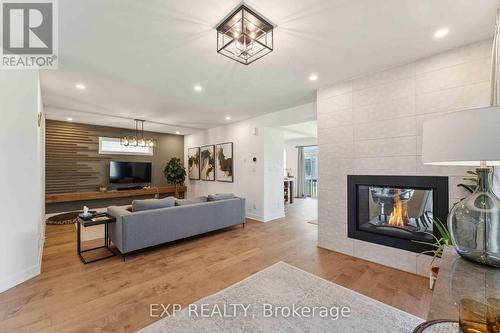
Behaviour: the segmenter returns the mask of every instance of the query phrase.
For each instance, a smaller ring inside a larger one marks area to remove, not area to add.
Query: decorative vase
[[[455,247],[458,253],[463,257],[470,260],[500,268],[500,200],[495,194],[492,189],[492,170],[488,168],[477,168],[478,181],[478,185],[474,193],[454,206],[448,217],[448,228]]]

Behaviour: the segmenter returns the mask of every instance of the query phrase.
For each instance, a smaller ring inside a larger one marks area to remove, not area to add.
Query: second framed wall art
[[[215,145],[208,145],[200,147],[200,168],[201,172],[200,177],[201,180],[211,181],[215,181]]]

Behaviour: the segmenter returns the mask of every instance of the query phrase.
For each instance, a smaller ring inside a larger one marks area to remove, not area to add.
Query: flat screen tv
[[[151,173],[152,167],[151,163],[145,162],[128,162],[110,161],[109,174],[109,182],[115,184],[147,183],[151,183]]]

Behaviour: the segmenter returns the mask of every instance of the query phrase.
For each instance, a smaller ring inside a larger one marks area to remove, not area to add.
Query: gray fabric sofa
[[[114,206],[108,207],[107,213],[116,218],[116,223],[109,224],[109,238],[123,255],[133,251],[197,235],[232,226],[245,223],[245,198],[235,198],[164,208],[132,212],[123,207]]]

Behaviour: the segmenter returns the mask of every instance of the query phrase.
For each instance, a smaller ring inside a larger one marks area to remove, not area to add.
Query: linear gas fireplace
[[[435,229],[432,221],[436,218],[444,222],[448,212],[448,177],[416,176],[380,176],[348,175],[348,237],[415,252],[420,252],[431,249],[427,245],[414,242],[416,241],[432,243]]]

